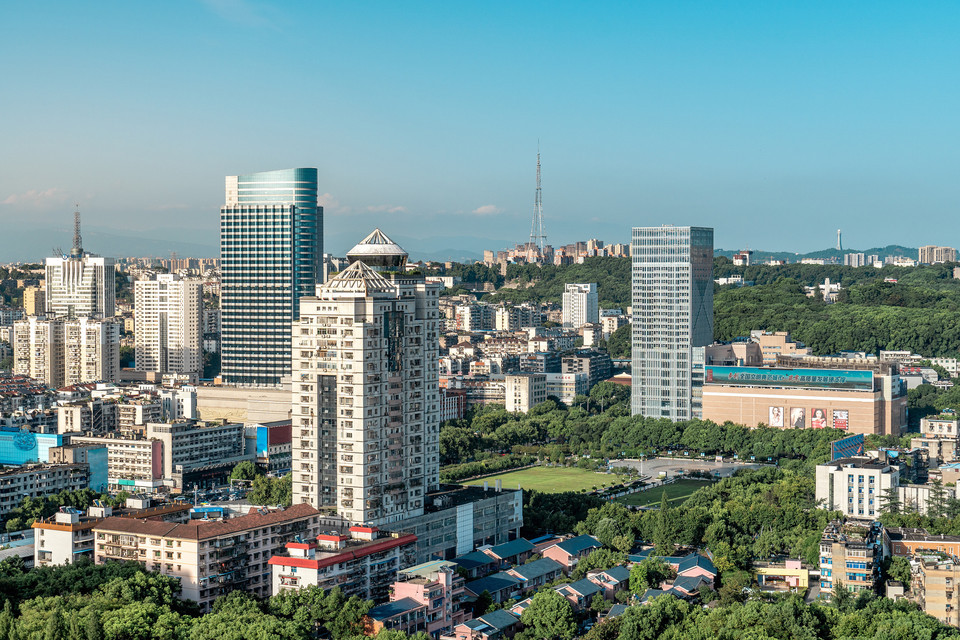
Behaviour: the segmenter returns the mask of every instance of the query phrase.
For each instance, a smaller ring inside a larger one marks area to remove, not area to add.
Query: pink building
[[[447,561],[432,561],[403,570],[391,589],[390,602],[371,609],[365,620],[365,632],[369,635],[375,635],[384,628],[411,634],[423,631],[436,638],[443,634],[449,634],[465,620],[467,613],[462,607],[464,596],[464,579],[455,573],[455,563]]]
[[[601,543],[594,537],[590,535],[581,535],[557,543],[544,549],[542,553],[544,558],[549,558],[559,563],[563,566],[564,573],[569,574],[580,560],[594,550],[602,547]]]

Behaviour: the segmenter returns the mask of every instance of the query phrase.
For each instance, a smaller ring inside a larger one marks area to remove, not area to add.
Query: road
[[[645,459],[642,463],[643,475],[654,478],[659,477],[660,472],[666,472],[666,477],[674,477],[692,471],[705,471],[711,473],[716,477],[724,478],[732,476],[737,470],[748,468],[759,468],[763,465],[752,463],[730,462],[716,462],[711,458],[683,459],[659,458]],[[611,460],[611,466],[623,466],[637,468],[641,468],[641,461],[633,459]]]

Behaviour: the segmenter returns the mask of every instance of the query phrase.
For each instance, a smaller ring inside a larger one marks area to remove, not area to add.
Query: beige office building
[[[300,299],[300,320],[293,326],[292,462],[294,502],[334,508],[354,525],[381,526],[425,513],[427,492],[439,485],[439,427],[438,302],[440,285],[402,272],[408,255],[378,229],[346,254],[353,264],[317,288],[317,296]]]
[[[526,413],[533,407],[545,401],[547,397],[547,383],[546,374],[528,373],[530,374],[509,374],[505,376],[505,404],[507,412],[519,412]]]
[[[752,427],[763,425],[781,428],[836,428],[854,433],[899,435],[906,426],[907,394],[894,364],[874,362],[868,363],[844,359],[804,357],[800,358],[781,358],[777,368],[706,366],[703,393],[703,417],[720,424],[727,421]]]

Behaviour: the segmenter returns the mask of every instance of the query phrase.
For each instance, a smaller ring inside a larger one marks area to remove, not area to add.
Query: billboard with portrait
[[[805,421],[805,412],[804,408],[791,408],[790,413],[790,425],[795,428],[803,428],[806,426]]]
[[[833,428],[838,429],[847,430],[849,427],[849,410],[833,410]]]
[[[782,428],[784,425],[783,407],[777,406],[771,406],[769,409],[769,419],[768,424],[772,427],[778,427]]]
[[[825,410],[821,408],[815,408],[811,410],[811,414],[810,427],[816,429],[822,429],[827,428],[827,415]]]

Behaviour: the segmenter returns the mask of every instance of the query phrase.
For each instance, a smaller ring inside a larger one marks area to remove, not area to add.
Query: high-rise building
[[[135,284],[135,310],[136,370],[166,373],[170,372],[199,375],[202,370],[202,283],[198,280],[182,280],[173,274],[159,274],[152,280],[138,280]]]
[[[121,324],[113,319],[42,317],[31,316],[15,323],[14,338],[14,372],[42,381],[48,386],[56,388],[90,382],[118,380],[120,371],[119,356]]]
[[[78,210],[75,214],[75,225],[73,243],[70,253],[60,256],[47,258],[45,269],[45,310],[47,314],[69,317],[89,317],[110,318],[116,315],[115,296],[115,274],[116,264],[114,258],[105,258],[83,251],[80,230],[80,215]]]
[[[347,254],[353,264],[317,288],[317,296],[302,299],[300,317],[293,330],[293,502],[334,508],[351,523],[379,526],[424,514],[428,492],[439,485],[439,450],[438,305],[440,285],[402,272],[408,255],[378,229]]]
[[[919,248],[918,262],[926,264],[933,264],[947,262],[956,262],[956,249],[951,247],[944,247],[933,245],[927,245]]]
[[[562,299],[562,324],[565,329],[577,329],[586,324],[599,323],[599,313],[597,287],[596,282],[587,284],[566,284]]]
[[[843,261],[845,266],[858,267],[863,267],[866,263],[866,257],[864,253],[850,253],[844,255]]]
[[[633,228],[632,236],[632,414],[681,420],[699,417],[703,375],[703,347],[713,342],[713,228],[661,226]]]
[[[45,290],[38,287],[31,286],[24,289],[23,298],[24,313],[29,316],[43,315],[45,308]]]
[[[222,314],[221,355],[221,372],[224,383],[248,386],[278,386],[291,372],[291,327],[299,315],[299,302],[302,297],[312,295],[320,277],[322,264],[322,210],[317,201],[317,169],[299,168],[226,177],[225,206],[221,208],[221,304]]]

